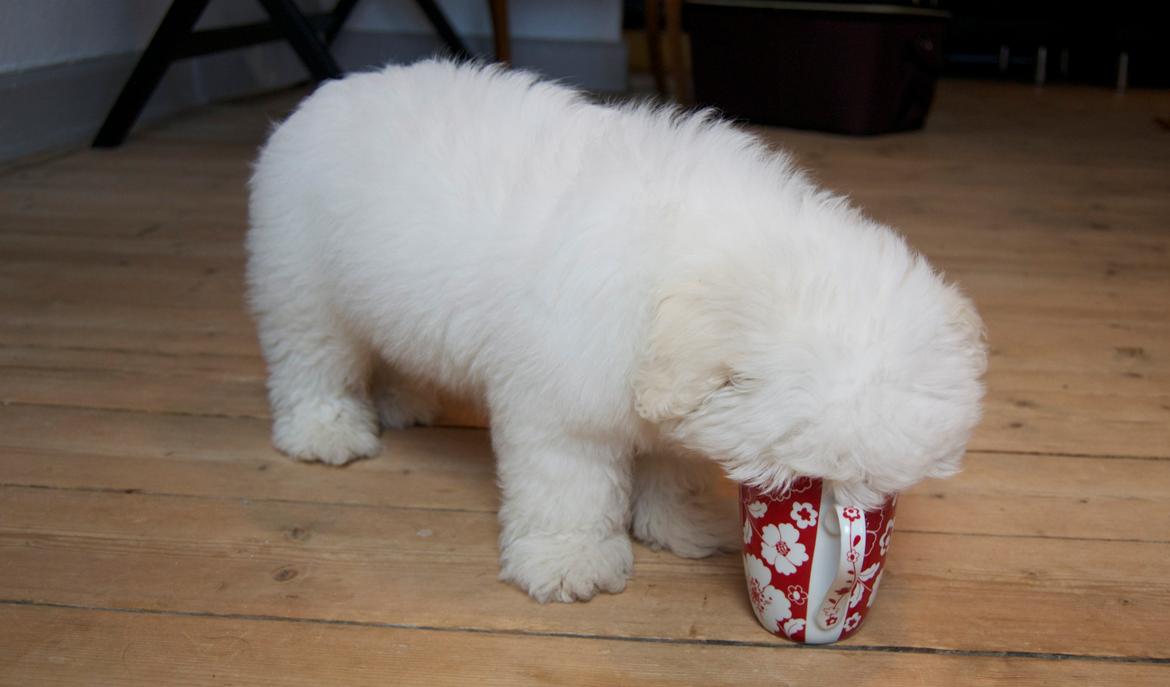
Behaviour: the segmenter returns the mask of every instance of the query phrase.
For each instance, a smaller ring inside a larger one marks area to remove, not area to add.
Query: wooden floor
[[[584,604],[540,606],[496,579],[496,493],[486,434],[480,429],[443,428],[390,434],[382,457],[341,469],[291,463],[269,448],[262,364],[242,300],[242,240],[248,163],[266,128],[291,102],[289,94],[212,107],[136,136],[122,150],[79,152],[7,167],[0,180],[0,685],[68,685],[809,684],[1170,684],[1170,134],[1153,120],[1170,114],[1170,95],[947,81],[926,132],[864,140],[779,130],[766,135],[791,149],[825,184],[849,194],[875,217],[895,225],[972,294],[986,317],[993,349],[986,416],[959,478],[920,485],[902,499],[889,567],[873,616],[856,638],[819,650],[789,645],[766,634],[751,616],[736,555],[691,562],[640,548],[628,591]]]

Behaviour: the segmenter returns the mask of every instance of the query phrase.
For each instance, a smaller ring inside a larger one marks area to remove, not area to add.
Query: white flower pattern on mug
[[[824,612],[824,625],[830,628],[836,625],[840,618],[835,608],[834,608]]]
[[[894,523],[894,519],[891,518],[886,525],[884,532],[879,541],[880,551],[882,556],[885,556],[889,547],[892,534],[892,527]]]
[[[868,608],[871,606],[876,595],[885,570],[879,572],[871,587],[871,592],[867,600],[866,607]]]
[[[745,570],[748,576],[749,596],[755,613],[762,624],[772,632],[779,632],[779,622],[791,618],[791,607],[787,598],[781,592],[771,585],[771,570],[759,559],[749,554],[744,554]]]
[[[860,601],[866,588],[864,583],[860,581],[854,582],[854,584],[850,592],[848,607],[851,608],[855,607]]]
[[[848,633],[857,628],[861,621],[861,616],[859,612],[854,612],[845,619],[843,630],[844,633]]]
[[[795,639],[795,635],[805,629],[805,619],[793,618],[786,621],[783,626],[784,634],[790,639]]]
[[[813,550],[822,523],[818,494],[801,492],[821,489],[819,481],[802,478],[794,481],[785,489],[768,493],[746,487],[741,489],[744,532],[744,562],[753,612],[768,631],[796,642],[810,641],[805,635],[811,619],[846,638],[858,631],[872,605],[884,571],[885,558],[891,543],[893,515],[892,500],[880,511],[873,513],[853,504],[826,505],[829,520],[834,524],[841,518],[841,537],[849,542],[843,554],[847,573],[829,589],[825,603],[813,604],[808,594]]]
[[[785,523],[778,527],[774,525],[766,525],[761,532],[761,552],[764,557],[780,574],[789,575],[795,573],[798,567],[809,560],[804,543],[799,543],[799,534],[796,528],[789,524]]]
[[[790,515],[790,517],[800,529],[816,526],[818,517],[818,513],[811,503],[804,503],[798,502],[793,504]]]

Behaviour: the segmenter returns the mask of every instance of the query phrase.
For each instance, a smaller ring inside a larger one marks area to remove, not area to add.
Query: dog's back
[[[644,293],[656,251],[636,244],[652,240],[653,223],[644,216],[648,177],[654,176],[651,161],[607,152],[629,146],[619,122],[628,114],[593,104],[570,89],[539,81],[529,73],[437,61],[357,75],[323,85],[274,131],[258,160],[252,182],[249,275],[252,304],[261,322],[261,332],[288,329],[264,323],[329,317],[367,342],[380,355],[444,385],[481,388],[492,375],[589,360],[591,347],[608,348],[614,335],[633,342],[645,316]],[[579,378],[609,391],[621,387],[615,376],[628,375],[635,351],[616,361],[610,370],[582,369]],[[581,394],[549,383],[548,395]],[[567,361],[565,350],[582,352]]]

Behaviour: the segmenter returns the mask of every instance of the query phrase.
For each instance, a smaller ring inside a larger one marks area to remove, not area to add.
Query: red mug
[[[879,586],[892,532],[896,495],[889,498],[879,509],[867,510],[836,502],[832,492],[819,479],[798,478],[783,492],[767,493],[746,485],[740,487],[740,512],[743,529],[745,575],[752,608],[759,622],[773,634],[796,642],[812,644],[830,643],[854,635],[867,614]]]

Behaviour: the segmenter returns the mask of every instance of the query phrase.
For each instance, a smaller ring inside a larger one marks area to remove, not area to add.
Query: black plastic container
[[[941,44],[949,16],[944,12],[903,5],[820,2],[755,2],[748,0],[693,0],[686,4],[686,20],[691,39],[695,92],[698,103],[715,106],[731,116],[759,123],[861,135],[918,129],[924,125],[942,63]]]

